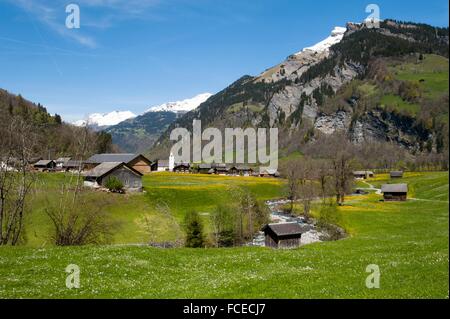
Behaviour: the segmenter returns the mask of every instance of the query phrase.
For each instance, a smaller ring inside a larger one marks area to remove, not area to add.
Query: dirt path
[[[365,190],[369,190],[376,191],[374,192],[378,195],[382,195],[381,189],[376,188],[371,184],[364,180],[361,181],[369,187],[365,188],[359,188]]]

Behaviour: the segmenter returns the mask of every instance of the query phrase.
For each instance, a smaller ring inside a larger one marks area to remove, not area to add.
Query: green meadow
[[[406,202],[388,203],[380,201],[381,195],[348,196],[346,205],[340,208],[343,223],[349,234],[345,240],[308,245],[294,250],[274,250],[266,248],[190,249],[160,249],[143,246],[121,245],[78,247],[54,247],[40,243],[37,247],[0,247],[0,297],[5,298],[448,298],[449,266],[448,256],[449,250],[448,173],[407,173],[403,179],[394,181],[408,183],[413,198]],[[154,203],[161,198],[169,202],[177,220],[188,207],[208,212],[217,202],[233,200],[226,195],[231,184],[247,187],[261,199],[280,197],[283,188],[282,181],[248,178],[215,177],[188,175],[158,174],[146,177],[146,194],[123,197],[114,205],[114,213],[128,224],[125,232],[116,238],[117,242],[138,242],[135,222],[142,213],[152,214]],[[65,269],[68,264],[77,264],[81,270],[81,288],[69,290],[65,285],[66,276]],[[365,284],[367,276],[366,267],[372,264],[378,265],[380,272],[380,289],[368,289]],[[377,187],[384,183],[392,182],[386,174],[367,181]],[[36,210],[33,223],[36,229],[43,227],[44,219]]]
[[[390,69],[398,80],[411,81],[419,84],[423,91],[425,96],[431,98],[435,98],[440,96],[445,92],[449,92],[449,62],[447,58],[432,54],[424,55],[424,60],[417,63],[407,63],[392,67]]]
[[[100,192],[91,192],[88,200],[97,201],[104,205],[104,209],[118,225],[118,229],[112,244],[136,244],[147,243],[152,239],[161,242],[175,240],[177,235],[177,224],[181,223],[185,214],[191,210],[195,210],[206,216],[219,205],[225,205],[233,202],[233,190],[237,188],[244,188],[253,193],[257,199],[261,201],[283,197],[284,187],[284,181],[276,179],[265,179],[250,177],[238,177],[197,175],[193,174],[183,175],[167,173],[157,173],[144,176],[143,181],[145,192],[141,194],[108,194]],[[55,202],[60,197],[58,193],[63,183],[74,184],[76,180],[69,175],[61,174],[44,174],[39,175],[39,185],[30,206],[30,213],[26,223],[26,246],[41,247],[50,245],[52,229],[50,220],[45,212],[45,208],[48,202]],[[150,221],[154,226],[151,239],[144,229],[144,221]]]

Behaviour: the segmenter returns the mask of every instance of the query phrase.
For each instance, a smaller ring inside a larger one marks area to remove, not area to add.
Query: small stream
[[[299,216],[294,216],[290,214],[283,212],[281,208],[286,204],[289,203],[289,200],[282,199],[284,200],[271,200],[266,202],[266,204],[269,208],[270,212],[271,223],[276,224],[296,222],[300,224],[309,230],[302,234],[301,241],[301,245],[304,245],[323,241],[322,238],[325,238],[327,234],[320,232],[317,228],[314,222],[308,224],[303,217]],[[254,238],[252,242],[248,243],[249,246],[265,246],[265,239],[264,232],[259,232]]]

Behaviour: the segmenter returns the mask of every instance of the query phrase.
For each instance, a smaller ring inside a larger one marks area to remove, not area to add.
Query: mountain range
[[[129,118],[107,126],[98,128],[112,135],[112,142],[119,147],[122,151],[131,153],[142,152],[146,152],[152,147],[154,143],[167,128],[172,123],[178,118],[198,107],[202,103],[206,101],[213,94],[207,93],[203,93],[191,98],[175,102],[170,102],[151,107],[144,114],[137,116],[130,116]],[[108,114],[103,117],[108,117]]]
[[[280,146],[284,155],[299,151],[303,146],[317,141],[323,136],[342,131],[353,143],[361,145],[373,142],[395,144],[413,154],[425,152],[443,152],[448,146],[448,84],[449,30],[418,23],[385,20],[380,22],[379,29],[365,23],[349,23],[344,27],[336,27],[327,39],[290,56],[279,64],[266,70],[257,76],[245,75],[220,92],[212,96],[198,107],[172,122],[147,154],[152,158],[166,157],[173,142],[169,140],[170,131],[176,127],[192,128],[192,119],[201,119],[203,128],[214,127],[221,129],[228,127],[278,127],[280,131]]]

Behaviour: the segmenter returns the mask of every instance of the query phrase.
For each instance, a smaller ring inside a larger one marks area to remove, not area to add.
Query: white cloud
[[[33,21],[37,21],[49,28],[61,36],[69,38],[86,47],[93,48],[99,46],[93,37],[86,34],[82,27],[92,28],[105,29],[113,26],[115,22],[128,19],[136,18],[144,14],[150,8],[159,4],[161,0],[84,0],[72,1],[80,6],[81,12],[81,29],[67,29],[65,25],[65,19],[67,15],[65,12],[65,7],[70,4],[70,0],[9,0],[10,3],[19,7],[25,11]],[[101,15],[97,14],[94,16],[89,13],[90,9],[102,9]]]
[[[50,6],[47,1],[25,0],[13,0],[12,3],[23,9],[33,21],[35,20],[43,24],[60,35],[74,40],[80,44],[94,49],[97,45],[96,41],[92,37],[88,36],[77,30],[70,30],[66,28],[63,14],[65,14],[65,6]]]

